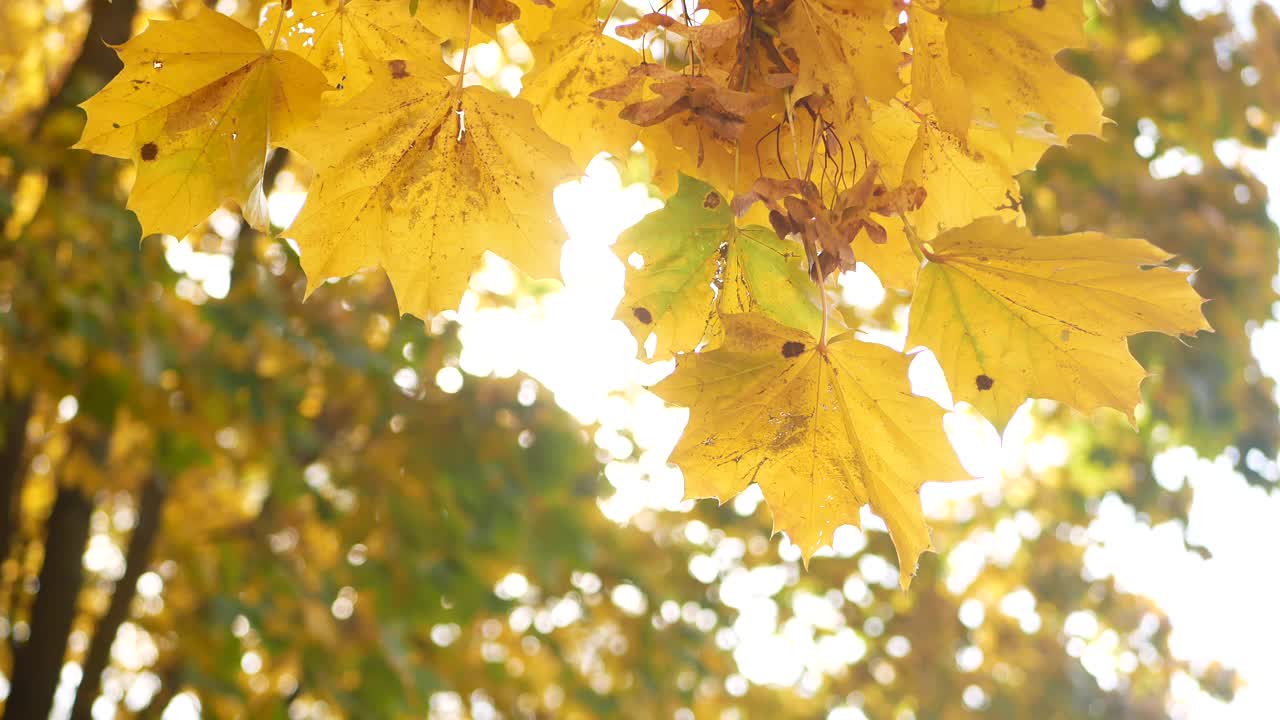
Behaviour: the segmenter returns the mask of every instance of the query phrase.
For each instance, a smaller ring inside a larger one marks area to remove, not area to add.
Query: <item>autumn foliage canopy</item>
[[[1110,407],[1132,417],[1145,373],[1129,352],[1128,337],[1152,330],[1177,337],[1209,329],[1183,267],[1145,240],[1107,237],[1093,232],[1039,238],[1026,226],[1017,175],[1034,168],[1044,152],[1078,134],[1099,135],[1106,120],[1092,88],[1058,64],[1058,52],[1084,44],[1082,4],[1071,0],[711,0],[694,8],[675,2],[620,25],[594,0],[287,0],[266,10],[259,29],[206,9],[187,20],[156,22],[117,50],[125,69],[83,106],[89,117],[78,148],[135,161],[137,176],[129,201],[145,232],[182,236],[228,200],[256,227],[267,228],[263,167],[275,147],[299,154],[316,172],[301,214],[278,234],[297,242],[310,291],[369,266],[386,270],[402,311],[424,317],[455,307],[486,250],[537,277],[554,277],[564,236],[551,195],[598,154],[644,153],[667,204],[624,233],[614,248],[629,268],[619,316],[653,360],[675,359],[675,373],[652,389],[667,402],[690,408],[690,423],[674,455],[691,497],[729,498],[759,483],[776,523],[809,558],[866,504],[888,524],[905,587],[930,539],[917,493],[922,483],[966,478],[944,432],[942,408],[910,391],[907,354],[861,340],[833,301],[836,275],[866,265],[886,287],[912,294],[906,351],[925,347],[935,353],[953,393],[1002,429],[1026,398],[1049,398],[1086,413]],[[511,22],[533,52],[533,65],[516,96],[464,81],[467,50]]]

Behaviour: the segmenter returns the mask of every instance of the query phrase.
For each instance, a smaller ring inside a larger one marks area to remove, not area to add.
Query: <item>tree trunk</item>
[[[139,577],[145,572],[150,560],[151,552],[160,529],[165,495],[165,489],[161,479],[153,476],[144,484],[139,501],[137,524],[131,536],[126,553],[126,571],[116,584],[107,610],[97,623],[83,666],[82,678],[76,694],[69,720],[90,720],[92,706],[101,689],[101,676],[110,661],[110,652],[119,628],[128,617]]]
[[[10,396],[6,395],[0,406],[0,410],[3,414],[3,428],[0,433],[0,482],[0,567],[8,559],[14,533],[19,520],[18,512],[25,473],[26,430],[32,407],[31,395]]]
[[[83,578],[82,558],[89,533],[93,503],[78,488],[61,487],[49,517],[45,543],[45,556],[39,576],[39,593],[31,611],[29,638],[16,655],[11,683],[11,692],[5,707],[5,720],[42,720],[48,717],[60,675],[68,637],[75,617],[77,601]]]

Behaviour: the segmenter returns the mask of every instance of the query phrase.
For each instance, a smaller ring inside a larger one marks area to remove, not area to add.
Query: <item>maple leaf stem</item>
[[[599,34],[603,34],[608,22],[616,10],[621,1],[622,0],[614,0],[605,18],[598,24],[597,31]]]
[[[925,250],[917,232],[912,224],[906,217],[904,213],[899,213],[899,217],[903,220],[904,232],[908,240],[908,244],[915,255],[918,262],[923,262],[928,255],[927,251]]]
[[[898,217],[902,220],[906,237],[909,245],[918,262],[923,262],[928,254],[923,248],[923,244],[910,220],[906,216],[905,212],[899,210]],[[887,188],[889,187],[879,167],[875,167],[875,171],[881,184]],[[911,106],[903,105],[909,109]]]
[[[799,145],[796,132],[794,109],[791,90],[789,88],[784,90],[784,98],[785,118],[792,145],[796,173],[796,177],[807,178],[807,173],[802,173],[800,166],[800,160]],[[825,289],[825,280],[820,261],[815,257],[817,272],[817,285],[819,290],[821,307],[821,327],[818,345],[819,350],[825,351],[828,329],[828,300]]]
[[[821,306],[821,326],[818,345],[819,350],[825,352],[828,329],[828,302],[825,287],[825,282],[821,268],[819,265],[818,279],[817,284],[819,289]]]
[[[734,141],[733,191],[735,194],[739,185],[740,180],[741,152],[741,140],[739,139]],[[743,76],[739,86],[739,91],[744,93],[748,91],[750,76],[750,64],[744,66]]]
[[[688,61],[691,66],[695,66],[699,64],[696,48],[696,43],[692,41],[688,43]],[[682,18],[686,25],[692,26],[693,22],[688,9],[688,4],[687,0],[681,0]]]
[[[283,23],[284,17],[287,11],[286,4],[282,2],[277,18],[277,22],[272,34],[271,41],[266,48],[265,54],[270,54],[275,48]]]
[[[459,73],[455,88],[458,93],[459,97],[458,101],[459,105],[458,110],[461,111],[461,91],[463,88],[467,65],[475,4],[475,0],[469,0],[468,4],[467,25],[465,35],[463,39],[463,49],[461,59],[459,66]],[[460,137],[462,133],[462,116],[459,114],[460,130]]]
[[[902,107],[915,115],[917,119],[923,123],[928,121],[929,115],[921,112],[909,103],[898,98],[894,98],[894,101],[898,103]]]
[[[786,113],[786,120],[793,150],[793,156],[795,164],[796,177],[808,179],[806,174],[801,172],[799,146],[795,126],[795,121],[794,108],[791,100],[793,96],[789,88],[784,91],[784,105]]]
[[[463,49],[458,70],[458,75],[454,91],[457,97],[457,105],[454,111],[458,121],[457,142],[462,143],[466,132],[465,123],[465,111],[463,105],[463,97],[462,93],[466,74],[475,4],[475,0],[469,0],[466,31],[463,40]]]

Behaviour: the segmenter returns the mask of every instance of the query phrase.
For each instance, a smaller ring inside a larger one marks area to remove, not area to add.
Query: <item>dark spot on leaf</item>
[[[803,343],[795,341],[787,341],[782,347],[782,356],[785,358],[792,358],[802,354],[805,350],[805,346]]]
[[[652,323],[653,319],[651,313],[648,309],[641,307],[637,307],[633,309],[633,316],[642,323],[647,324]]]
[[[158,146],[153,142],[148,142],[141,147],[140,152],[141,159],[144,161],[152,161],[158,156]]]
[[[401,79],[409,76],[409,74],[406,61],[402,59],[393,59],[388,62],[388,67],[391,73],[393,79]]]
[[[112,125],[113,129],[118,129],[121,127],[120,124],[116,123],[113,122]]]
[[[703,203],[704,208],[713,210],[719,207],[722,203],[722,198],[717,192],[711,191],[705,197]]]
[[[986,391],[991,389],[994,384],[994,380],[990,377],[984,374],[980,374],[975,379],[976,386],[979,391]]]
[[[1046,5],[1047,0],[1032,0],[1032,7],[1038,10],[1044,9]]]

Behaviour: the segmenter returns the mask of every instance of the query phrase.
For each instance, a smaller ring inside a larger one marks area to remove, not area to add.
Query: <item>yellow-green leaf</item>
[[[797,243],[780,240],[771,230],[756,226],[737,228],[728,202],[707,183],[681,175],[678,191],[663,208],[649,215],[621,235],[613,250],[627,266],[626,291],[616,317],[626,324],[642,347],[651,333],[655,336],[654,360],[668,359],[672,354],[692,351],[704,342],[713,347],[722,339],[719,315],[757,310],[779,321],[817,334],[821,325],[821,312],[810,298],[812,285],[802,269],[802,249]]]
[[[1107,406],[1133,416],[1144,371],[1128,351],[1127,336],[1152,331],[1178,336],[1210,329],[1200,310],[1202,301],[1187,282],[1187,274],[1159,266],[1171,256],[1142,239],[1111,239],[1096,232],[1062,236],[1034,237],[1026,230],[991,217],[935,238],[912,305],[907,346],[925,346],[935,353],[957,399],[969,402],[1001,429],[1027,397],[1056,399],[1086,413]]]
[[[319,175],[294,226],[286,234],[298,241],[310,292],[330,277],[348,275],[364,267],[379,266],[387,270],[402,310],[422,317],[456,306],[484,252],[489,249],[537,277],[558,275],[560,247],[565,236],[551,200],[555,186],[577,174],[566,149],[537,129],[529,103],[478,87],[466,88],[460,96],[438,77],[417,73],[411,64],[400,73],[380,75],[367,90],[344,105],[329,110],[318,123],[299,134],[292,145],[316,167]]]
[[[756,482],[773,512],[775,530],[785,531],[807,559],[830,541],[837,526],[858,523],[860,507],[867,505],[885,521],[898,553],[902,586],[909,584],[920,554],[932,547],[917,493],[923,482],[966,477],[943,431],[943,411],[931,401],[911,394],[907,377],[909,358],[885,346],[861,342],[845,333],[821,350],[812,336],[757,315],[729,315],[724,318],[726,337],[721,348],[678,358],[675,373],[652,389],[666,401],[690,408],[690,421],[671,458],[684,472],[687,497],[729,499]]]
[[[77,148],[136,161],[137,177],[127,206],[137,214],[145,235],[163,233],[182,236],[225,201],[237,202],[246,213],[263,208],[260,184],[267,152],[317,115],[327,86],[320,71],[295,54],[278,50],[268,51],[255,32],[218,13],[201,9],[192,20],[155,21],[141,34],[117,49],[124,68],[104,89],[81,105],[89,117]]]

